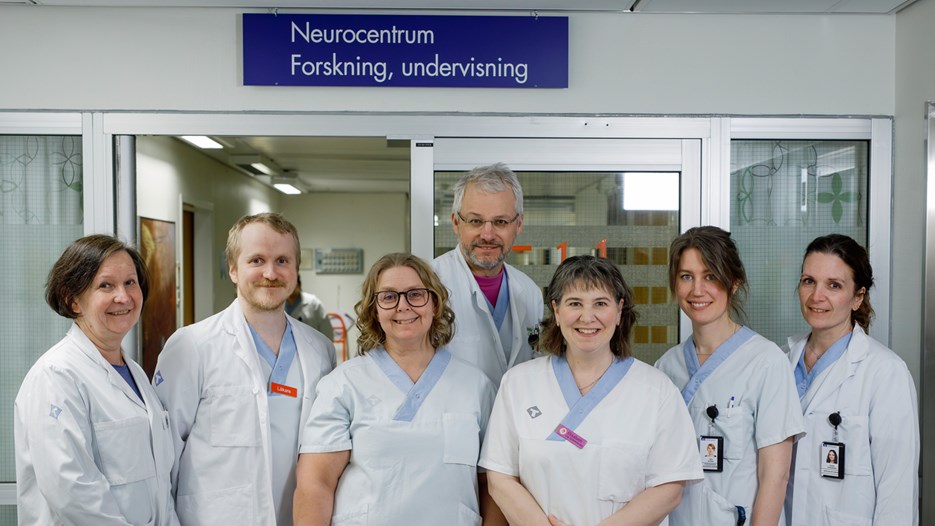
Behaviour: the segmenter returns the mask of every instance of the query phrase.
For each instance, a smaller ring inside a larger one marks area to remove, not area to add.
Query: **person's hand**
[[[556,517],[555,516],[550,514],[548,517],[550,525],[553,526],[572,526],[560,520]]]

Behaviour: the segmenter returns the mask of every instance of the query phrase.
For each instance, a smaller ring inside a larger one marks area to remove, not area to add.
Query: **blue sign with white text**
[[[568,17],[492,16],[363,15],[315,15],[243,14],[243,85],[274,86],[365,86],[518,88],[568,88]]]

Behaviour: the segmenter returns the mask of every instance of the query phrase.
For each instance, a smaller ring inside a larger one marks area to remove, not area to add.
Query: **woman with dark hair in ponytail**
[[[805,418],[806,436],[797,442],[786,502],[786,516],[792,526],[815,526],[846,524],[874,526],[918,524],[918,487],[919,431],[916,392],[912,378],[904,362],[890,349],[866,334],[874,313],[867,293],[873,284],[872,270],[866,250],[850,237],[838,233],[817,238],[806,248],[798,289],[802,315],[811,328],[809,333],[789,339],[788,349]],[[821,462],[830,451],[835,451],[837,469],[822,469]]]

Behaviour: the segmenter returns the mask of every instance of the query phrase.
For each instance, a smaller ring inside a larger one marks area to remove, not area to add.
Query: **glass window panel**
[[[49,270],[66,246],[83,234],[81,138],[76,136],[0,136],[0,247],[0,265],[4,270],[0,275],[0,287],[5,297],[0,304],[0,391],[0,445],[0,482],[11,483],[15,481],[13,430],[13,402],[25,374],[38,357],[64,336],[71,322],[54,313],[44,301],[44,286]],[[0,524],[13,524],[15,520],[6,521],[16,508],[11,506],[0,509]]]
[[[807,331],[808,327],[802,319],[796,291],[804,248],[816,237],[832,233],[849,235],[866,247],[867,224],[869,141],[752,140],[732,140],[731,145],[731,230],[744,262],[750,284],[750,294],[745,306],[748,325],[781,346],[789,336]]]
[[[635,357],[651,364],[678,340],[678,312],[676,303],[669,298],[667,279],[668,246],[679,231],[678,194],[680,173],[639,173],[642,177],[655,175],[662,184],[628,191],[627,172],[517,172],[524,191],[524,220],[523,231],[507,261],[527,274],[543,289],[547,286],[561,258],[562,249],[567,256],[599,253],[606,239],[606,256],[617,263],[633,292],[640,318],[631,337]],[[463,172],[435,172],[435,256],[442,254],[456,246],[457,240],[451,225],[452,186]],[[648,202],[659,189],[669,200],[662,200],[661,209],[629,210],[623,207],[633,196],[626,196],[627,191],[642,193],[633,200],[639,203]],[[676,209],[670,209],[673,201]]]

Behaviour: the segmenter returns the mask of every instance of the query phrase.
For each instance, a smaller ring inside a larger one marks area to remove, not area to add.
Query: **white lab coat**
[[[546,440],[570,410],[550,362],[556,357],[547,356],[519,365],[505,374],[491,415],[479,465],[488,470],[518,477],[543,511],[575,526],[594,526],[622,508],[646,489],[670,482],[701,480],[703,475],[692,423],[679,392],[664,374],[640,361],[634,361],[628,373],[593,409],[575,431],[589,442],[581,449],[565,441]]]
[[[477,460],[495,394],[494,387],[484,373],[453,356],[432,389],[424,396],[418,393],[418,383],[409,389],[423,400],[411,421],[396,421],[394,416],[403,404],[412,401],[411,396],[396,385],[373,359],[374,353],[386,353],[381,347],[344,363],[318,384],[318,395],[303,433],[300,453],[316,453],[352,450],[349,463],[342,474],[335,492],[332,524],[336,526],[397,525],[479,526],[481,522],[477,490]]]
[[[105,359],[77,325],[73,325],[66,336],[39,359],[25,377],[14,404],[14,425],[18,518],[20,525],[178,525],[170,493],[170,475],[174,454],[166,412],[150,385],[144,371],[124,354],[124,358],[143,398],[142,402],[125,380]]]
[[[507,360],[497,328],[485,297],[470,270],[459,247],[434,259],[432,263],[433,268],[450,293],[449,303],[455,314],[455,334],[452,340],[446,347],[452,354],[478,367],[498,386],[503,374],[511,367],[535,357],[535,348],[529,344],[529,336],[537,327],[543,315],[544,302],[541,290],[529,277],[510,265],[506,265],[510,298],[509,314],[503,323],[512,323],[512,347]]]
[[[752,515],[754,502],[758,487],[757,465],[759,449],[782,442],[790,437],[801,435],[804,430],[799,401],[787,358],[774,343],[755,333],[710,374],[697,390],[688,408],[697,436],[714,435],[723,437],[723,472],[705,472],[704,482],[686,487],[680,504],[670,515],[670,525],[675,526],[717,525],[737,523],[737,506],[744,506],[748,522]],[[668,376],[678,389],[685,389],[691,379],[685,357],[684,342],[668,350],[654,365]],[[712,425],[706,411],[711,404],[718,406],[719,414]]]
[[[300,295],[297,305],[290,310],[288,304],[285,306],[289,315],[319,331],[329,339],[333,340],[333,328],[325,308],[323,304],[317,296],[303,291]]]
[[[293,451],[272,451],[270,439],[269,408],[267,399],[268,381],[261,372],[260,359],[238,300],[236,298],[229,308],[203,321],[178,330],[169,339],[159,358],[153,381],[156,391],[168,410],[174,438],[177,460],[172,473],[177,512],[182,525],[212,525],[276,526],[275,507],[271,478],[271,455],[290,455],[297,458],[298,443]],[[303,383],[298,393],[302,401],[300,422],[304,422],[313,403],[317,381],[335,367],[334,346],[320,333],[288,317],[297,347],[294,365],[301,368]]]
[[[918,499],[919,429],[916,392],[912,378],[905,364],[895,353],[867,335],[856,325],[847,349],[839,359],[815,379],[802,399],[807,435],[796,444],[792,473],[786,499],[786,515],[791,526],[909,526],[918,524]],[[833,428],[827,417],[838,410],[842,419],[838,429],[838,441],[845,443],[845,475],[843,480],[829,479],[820,477],[820,446],[823,441],[833,441]],[[793,369],[804,351],[808,335],[789,338],[788,350]]]

